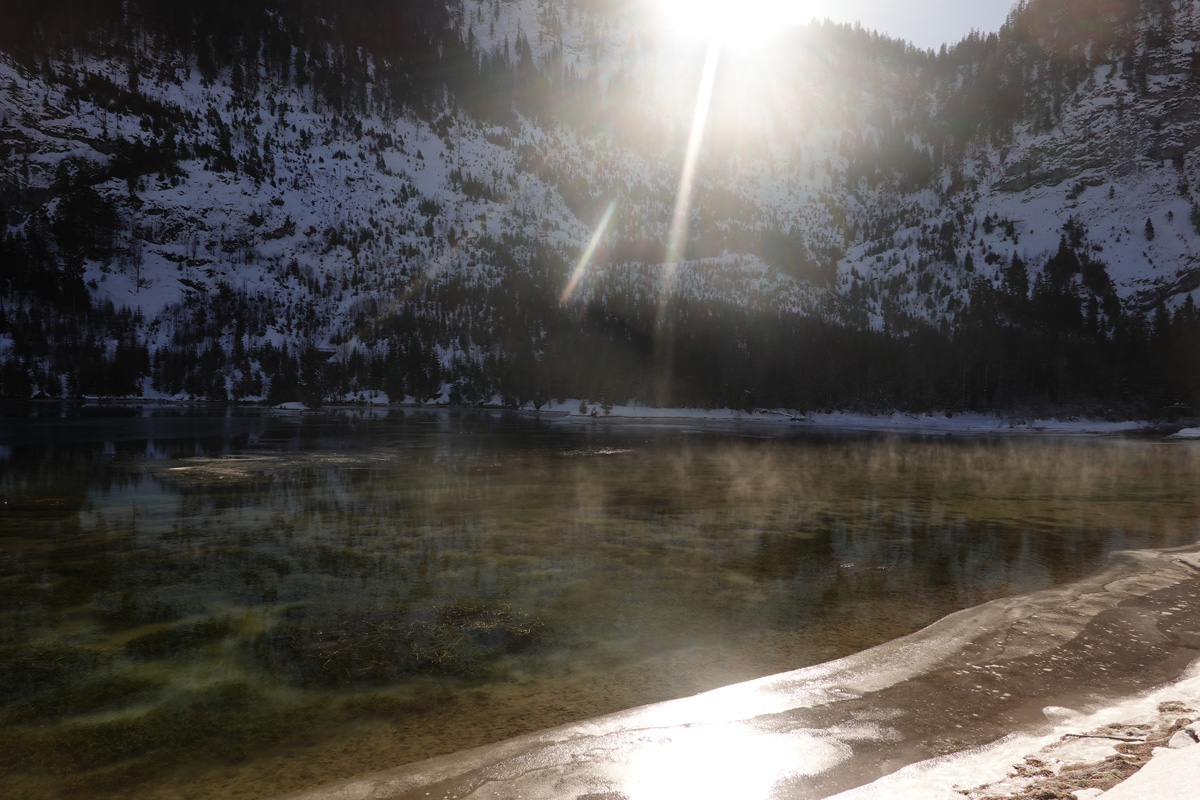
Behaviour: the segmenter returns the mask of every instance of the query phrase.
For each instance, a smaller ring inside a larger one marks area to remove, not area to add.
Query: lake
[[[566,421],[493,412],[390,410],[296,413],[253,409],[105,408],[11,405],[0,416],[0,791],[4,797],[257,798],[291,791],[626,708],[837,658],[919,629],[950,612],[1001,597],[1068,583],[1097,570],[1113,550],[1188,545],[1200,539],[1200,446],[1142,438],[902,436],[802,431],[783,426]]]

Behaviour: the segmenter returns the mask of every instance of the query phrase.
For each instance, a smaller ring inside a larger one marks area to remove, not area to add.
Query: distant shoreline
[[[710,409],[681,407],[665,408],[637,405],[612,405],[606,409],[599,404],[575,399],[547,403],[536,408],[531,404],[515,407],[500,404],[468,405],[407,402],[349,402],[324,404],[314,408],[298,402],[269,405],[261,401],[226,402],[157,397],[88,397],[72,399],[50,398],[0,398],[0,403],[39,406],[61,405],[92,408],[147,407],[212,409],[221,408],[317,414],[323,413],[405,411],[504,413],[571,424],[676,424],[749,425],[798,430],[963,435],[1041,434],[1093,436],[1116,435],[1146,435],[1185,439],[1200,439],[1200,418],[1185,418],[1175,421],[1143,419],[1105,419],[1076,415],[961,412],[944,411],[919,413],[898,411],[875,413],[844,411],[805,412],[793,409]]]

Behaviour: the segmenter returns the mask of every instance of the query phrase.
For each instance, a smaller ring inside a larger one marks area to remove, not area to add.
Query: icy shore
[[[1158,689],[1085,713],[1059,707],[1044,708],[1048,728],[1031,733],[1013,733],[989,746],[913,764],[872,783],[834,796],[831,800],[1043,800],[1047,798],[1093,800],[1195,800],[1200,787],[1200,659],[1191,666],[1183,678]]]
[[[869,414],[843,411],[821,412],[802,412],[786,409],[761,409],[750,411],[726,409],[661,408],[636,405],[602,406],[576,400],[549,403],[532,413],[573,422],[698,422],[756,424],[791,427],[795,429],[968,434],[1038,433],[1102,435],[1129,433],[1155,429],[1154,423],[1142,420],[1122,420],[1116,421],[1082,418],[1062,419],[976,413],[921,413],[895,412],[880,414]]]
[[[1020,778],[1050,779],[1079,763],[1105,763],[1114,745],[1135,747],[1152,756],[1155,742],[1168,743],[1180,721],[1200,714],[1200,652],[1200,544],[1181,549],[1116,553],[1101,573],[1071,585],[991,602],[950,615],[919,632],[836,661],[533,734],[295,795],[296,800],[406,800],[410,798],[650,800],[740,797],[746,800],[813,800],[817,798],[914,800],[1070,797],[1070,793],[1030,795]],[[1139,781],[1167,781],[1194,766],[1200,747],[1183,756],[1166,756]],[[1157,800],[1187,796],[1154,791]],[[1099,781],[1086,788],[1093,792],[1112,784]]]
[[[374,416],[393,411],[473,411],[483,413],[513,413],[571,424],[710,424],[714,426],[739,425],[798,430],[975,435],[1029,434],[1074,435],[1112,435],[1160,432],[1178,440],[1200,439],[1200,427],[1189,427],[1143,419],[1103,419],[1081,416],[1056,417],[1033,414],[962,412],[945,411],[920,413],[897,411],[870,413],[847,411],[803,411],[785,408],[744,410],[723,408],[655,407],[636,404],[612,405],[577,399],[551,401],[536,407],[532,403],[516,408],[504,404],[499,396],[482,405],[454,406],[445,397],[421,403],[408,396],[396,402],[380,391],[365,395],[346,396],[344,403],[330,403],[314,409],[299,401],[270,405],[261,404],[261,399],[246,398],[246,407],[292,413],[343,413]],[[235,407],[239,404],[213,403],[151,392],[142,397],[84,398],[87,405]]]

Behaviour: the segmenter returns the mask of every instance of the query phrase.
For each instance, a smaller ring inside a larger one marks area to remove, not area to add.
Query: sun
[[[655,0],[662,24],[667,32],[684,38],[703,40],[734,47],[752,47],[777,34],[783,29],[812,18],[821,2],[811,0]]]

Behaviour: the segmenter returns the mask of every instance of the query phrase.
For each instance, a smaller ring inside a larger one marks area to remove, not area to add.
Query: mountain
[[[356,0],[248,0],[187,5],[156,0],[0,2],[0,57],[0,393],[9,396],[136,396],[309,403],[398,401],[540,405],[550,398],[692,406],[1017,411],[1029,407],[1114,415],[1200,413],[1200,21],[1197,4],[1164,0],[1036,0],[1016,6],[1002,30],[931,53],[862,29],[823,23],[792,29],[752,50],[724,49],[704,93],[705,45],[672,36],[647,5],[626,0]]]

